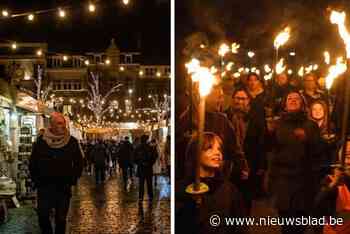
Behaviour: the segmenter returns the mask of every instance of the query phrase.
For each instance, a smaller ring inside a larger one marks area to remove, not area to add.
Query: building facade
[[[121,52],[113,38],[108,48],[103,52],[90,52],[82,54],[74,54],[54,53],[50,52],[46,43],[0,43],[0,77],[15,85],[19,88],[28,92],[34,97],[38,96],[36,82],[39,76],[38,69],[42,69],[42,78],[41,93],[50,87],[51,91],[47,97],[52,99],[55,108],[73,117],[90,118],[94,113],[87,108],[89,100],[89,89],[91,89],[92,75],[99,77],[99,91],[101,95],[105,94],[115,85],[121,85],[116,92],[112,94],[108,100],[103,100],[107,103],[113,101],[115,108],[103,118],[110,121],[115,120],[121,122],[150,121],[155,121],[155,116],[151,114],[156,105],[155,100],[161,101],[170,96],[170,65],[143,65],[141,52]]]

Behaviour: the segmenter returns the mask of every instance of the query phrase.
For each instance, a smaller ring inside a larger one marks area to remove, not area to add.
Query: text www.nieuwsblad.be
[[[343,218],[339,217],[325,216],[326,217],[317,218],[309,216],[295,217],[285,218],[287,217],[261,217],[257,218],[253,217],[224,217],[222,218],[218,215],[213,215],[209,218],[209,222],[212,227],[217,227],[221,225],[230,226],[278,226],[276,225],[283,226],[307,226],[312,225],[310,226],[327,225],[343,225]]]

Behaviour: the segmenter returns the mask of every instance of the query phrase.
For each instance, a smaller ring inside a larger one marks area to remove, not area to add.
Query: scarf
[[[70,139],[70,135],[67,129],[63,135],[55,135],[51,132],[49,128],[47,128],[44,133],[43,138],[44,141],[48,144],[50,148],[61,148],[68,144],[68,143]]]

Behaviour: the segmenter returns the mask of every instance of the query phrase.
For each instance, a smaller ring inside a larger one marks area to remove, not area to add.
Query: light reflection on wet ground
[[[108,178],[104,184],[96,185],[95,184],[92,176],[85,176],[80,180],[78,188],[73,190],[73,194],[70,211],[68,219],[69,223],[69,233],[99,233],[103,234],[114,233],[170,233],[170,193],[171,189],[167,178],[160,176],[158,179],[158,184],[155,190],[155,199],[151,204],[145,194],[145,200],[139,204],[138,199],[138,179],[135,177],[127,193],[123,189],[119,175]]]

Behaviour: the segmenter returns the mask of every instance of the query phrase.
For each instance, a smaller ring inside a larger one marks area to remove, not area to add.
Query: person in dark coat
[[[110,150],[111,154],[112,166],[113,170],[115,171],[117,167],[118,151],[118,146],[116,142],[117,141],[112,141],[111,143]]]
[[[283,101],[284,111],[275,131],[275,137],[273,157],[271,160],[270,175],[270,185],[275,207],[281,217],[297,217],[310,215],[312,209],[313,199],[318,189],[319,181],[319,175],[317,171],[320,167],[319,163],[319,146],[321,141],[319,128],[314,122],[308,119],[305,110],[305,104],[299,92],[290,92]],[[304,233],[305,226],[282,226],[282,233]]]
[[[307,107],[310,108],[312,103],[316,101],[321,101],[327,103],[327,101],[326,97],[323,92],[319,89],[318,80],[317,76],[316,75],[312,73],[309,73],[305,75],[303,81],[303,89],[300,91],[303,97],[306,102]]]
[[[248,170],[246,160],[243,155],[238,153],[235,138],[235,133],[232,125],[225,114],[221,112],[223,103],[223,89],[219,86],[215,86],[206,99],[205,128],[204,126],[205,131],[215,132],[223,141],[224,161],[226,161],[224,171],[225,176],[230,176],[233,170],[240,178],[246,176]],[[175,172],[178,179],[186,177],[185,173],[187,165],[186,166],[185,153],[186,147],[193,133],[198,129],[197,125],[198,121],[197,108],[194,104],[192,114],[190,113],[190,109],[187,109],[180,117],[177,123],[175,141],[176,139],[176,167]]]
[[[130,167],[132,167],[132,161],[133,147],[129,140],[129,137],[125,137],[123,142],[120,143],[118,155],[119,155],[119,164],[122,170],[123,179],[124,185],[124,189],[127,190],[127,184],[129,176],[131,179],[133,175],[132,173],[132,170],[130,170]]]
[[[265,121],[264,114],[260,115],[256,113],[257,109],[250,106],[251,97],[246,89],[242,88],[234,91],[232,98],[232,105],[226,112],[226,113],[234,128],[236,135],[236,141],[241,154],[244,154],[247,159],[249,168],[250,170],[248,179],[236,181],[235,182],[243,194],[244,202],[249,214],[252,204],[252,200],[262,194],[263,180],[264,174],[267,168],[266,156],[264,147],[265,125]]]
[[[135,163],[137,164],[137,174],[139,178],[139,201],[143,201],[144,195],[144,184],[146,180],[147,186],[147,190],[150,203],[153,199],[153,185],[152,181],[153,175],[153,165],[156,161],[158,157],[158,154],[155,148],[151,146],[147,143],[148,139],[148,135],[144,135],[142,136],[141,137],[141,142],[139,146],[135,149],[134,156]]]
[[[332,164],[335,165],[333,173],[326,175],[323,179],[321,183],[321,187],[315,199],[315,203],[313,217],[336,217],[343,218],[343,224],[339,226],[324,226],[314,227],[314,229],[318,231],[314,233],[321,233],[322,229],[327,229],[322,233],[350,233],[350,196],[350,154],[350,139],[348,138],[347,140],[345,158],[345,168],[341,168],[341,151],[339,151],[339,159],[337,164]]]
[[[91,158],[93,159],[95,171],[95,178],[96,184],[103,183],[105,180],[105,173],[106,167],[108,160],[108,156],[105,145],[103,144],[102,140],[99,140],[95,145],[91,152]]]
[[[69,207],[71,195],[71,186],[76,185],[78,180],[82,173],[83,167],[83,153],[80,145],[77,139],[70,135],[66,127],[66,121],[63,115],[57,112],[53,112],[50,117],[50,126],[45,131],[44,135],[39,137],[33,145],[32,153],[29,162],[29,168],[31,177],[37,189],[38,209],[38,215],[40,228],[42,233],[49,234],[53,233],[60,234],[64,234],[66,227],[66,219]],[[53,230],[50,219],[50,209],[55,208],[55,233]]]
[[[223,220],[225,216],[235,218],[244,217],[246,213],[243,204],[240,193],[234,185],[222,175],[222,167],[224,162],[223,157],[223,143],[219,136],[211,132],[205,132],[203,138],[203,144],[200,150],[199,169],[201,182],[209,186],[209,191],[204,194],[199,198],[194,197],[185,191],[188,185],[193,184],[196,165],[196,158],[198,146],[198,137],[194,136],[191,140],[186,151],[187,156],[192,166],[187,174],[190,176],[176,182],[175,191],[175,232],[179,234],[181,233],[192,234],[210,234],[247,233],[247,227],[241,226],[225,226],[222,221],[220,226],[215,227],[211,226],[209,220],[212,215],[218,215]]]

